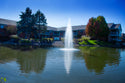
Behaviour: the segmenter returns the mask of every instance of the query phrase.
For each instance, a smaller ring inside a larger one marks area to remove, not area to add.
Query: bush
[[[10,35],[10,38],[14,39],[18,39],[20,38],[16,35]]]
[[[20,40],[20,43],[30,43],[31,41],[27,39],[24,39]]]
[[[81,40],[84,41],[90,40],[90,37],[84,36],[82,36]]]

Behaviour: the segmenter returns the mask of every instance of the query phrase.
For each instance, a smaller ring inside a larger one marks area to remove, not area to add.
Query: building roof
[[[108,27],[111,28],[114,24],[115,23],[108,23]]]
[[[49,26],[47,26],[47,30],[57,31],[57,28]]]
[[[114,29],[120,28],[118,27],[121,26],[121,24],[120,24],[108,23],[108,27]]]
[[[11,25],[16,26],[17,22],[12,20],[4,19],[0,18],[0,24]],[[47,30],[58,31],[65,31],[66,27],[60,27],[60,28],[48,26],[47,29]],[[78,25],[76,26],[72,26],[72,29],[75,30],[85,30],[86,26],[87,25]],[[118,26],[122,26],[120,24],[108,23],[108,27],[111,29],[116,29],[120,27]]]
[[[48,26],[47,30],[60,31],[65,31],[66,27],[59,27],[61,28],[52,27]],[[79,25],[77,26],[72,26],[72,29],[75,30],[85,30],[86,26],[87,25]],[[108,27],[113,29],[117,29],[120,25],[121,26],[120,24],[108,23]]]
[[[87,25],[80,25],[76,26],[72,26],[72,30],[85,30],[86,26]],[[65,31],[66,27],[61,27],[56,29],[59,31]]]
[[[5,19],[0,18],[0,24],[11,25],[16,26],[16,21]]]
[[[115,24],[115,27],[113,28],[119,28],[120,25],[121,27],[121,24]]]

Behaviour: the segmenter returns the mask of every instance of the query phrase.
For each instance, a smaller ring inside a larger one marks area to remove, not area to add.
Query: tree
[[[42,14],[40,10],[37,11],[35,15],[33,13],[32,15],[32,10],[31,9],[27,7],[25,11],[26,12],[21,12],[22,14],[20,16],[21,20],[18,22],[17,23],[17,33],[20,37],[20,34],[24,39],[24,37],[29,39],[32,38],[39,38],[40,39],[41,32],[42,33],[44,33],[46,31],[47,25],[46,19],[43,13]]]
[[[98,39],[99,41],[100,35],[99,37],[100,31],[100,29],[98,21],[96,20],[94,24],[95,30],[95,39]]]
[[[92,37],[90,38],[95,38],[95,28],[94,24],[96,20],[96,19],[92,17],[93,18],[90,18],[85,30],[86,35]]]
[[[109,29],[104,17],[102,16],[98,16],[97,18],[97,22],[98,20],[100,30],[98,35],[100,36],[99,39],[101,40],[105,40],[103,41],[108,40],[109,30]]]
[[[26,38],[30,39],[32,31],[33,33],[35,29],[34,26],[35,22],[35,18],[33,14],[32,15],[32,11],[28,6],[25,11],[26,12],[21,12],[22,14],[20,16],[21,20],[18,22],[17,23],[17,32],[18,36],[20,33],[24,33],[25,34],[25,38]]]
[[[39,34],[39,40],[40,38],[41,33],[44,33],[46,31],[47,25],[46,19],[43,13],[39,10],[38,10],[35,15],[35,25],[37,26],[37,30]]]
[[[85,31],[87,36],[90,36],[93,40],[93,38],[96,39],[105,41],[108,40],[109,30],[109,29],[104,17],[103,16],[99,16],[96,18],[90,18],[88,23],[86,27],[86,30]]]

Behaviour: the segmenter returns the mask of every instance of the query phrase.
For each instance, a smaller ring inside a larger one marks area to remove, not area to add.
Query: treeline
[[[104,17],[102,16],[98,16],[97,18],[93,18],[93,17],[89,19],[89,21],[86,27],[85,32],[87,36],[91,37],[91,39],[94,39],[103,41],[107,41],[108,40],[109,30],[109,29]]]
[[[44,33],[47,27],[47,20],[44,14],[39,10],[34,14],[33,14],[31,9],[28,7],[27,7],[25,11],[26,12],[21,12],[20,18],[21,20],[17,22],[17,34],[19,37],[28,39],[33,38],[40,39],[41,37],[41,33]]]

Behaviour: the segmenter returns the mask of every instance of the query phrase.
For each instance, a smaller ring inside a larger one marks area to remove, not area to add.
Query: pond
[[[110,48],[100,47],[77,47],[78,51],[67,51],[59,50],[62,48],[40,48],[28,51],[25,51],[17,50],[5,47],[0,47],[0,78],[3,77],[7,78],[6,79],[6,83],[125,83],[125,50],[123,49]]]

